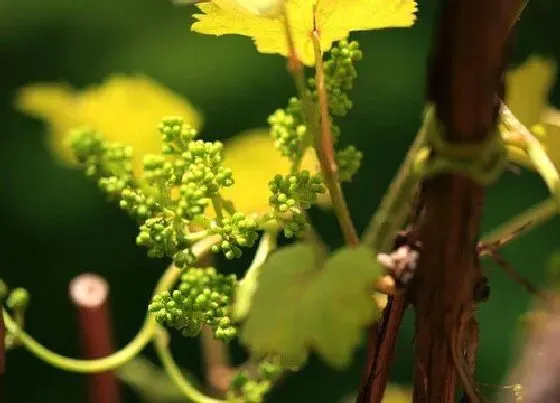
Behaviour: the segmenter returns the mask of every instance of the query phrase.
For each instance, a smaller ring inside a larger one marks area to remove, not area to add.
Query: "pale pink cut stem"
[[[102,277],[92,274],[82,274],[71,281],[69,288],[69,295],[77,310],[78,322],[83,358],[92,359],[101,358],[111,354],[114,350],[112,335],[110,315],[107,301],[109,292],[109,287],[107,283]],[[120,397],[119,384],[113,371],[88,375],[88,391],[89,403],[120,403]]]

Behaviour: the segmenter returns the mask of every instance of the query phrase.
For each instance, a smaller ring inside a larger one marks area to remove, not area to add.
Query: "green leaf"
[[[368,248],[343,248],[336,251],[321,268],[312,245],[297,244],[285,248],[271,255],[261,268],[258,287],[253,299],[253,303],[241,333],[241,341],[257,356],[278,356],[281,365],[287,368],[299,367],[304,363],[311,350],[316,351],[330,366],[341,369],[349,365],[355,348],[360,343],[362,328],[376,320],[380,311],[372,296],[374,282],[381,272],[375,257]]]

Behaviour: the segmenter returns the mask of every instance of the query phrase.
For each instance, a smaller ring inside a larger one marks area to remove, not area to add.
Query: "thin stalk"
[[[157,354],[167,374],[185,396],[191,401],[197,403],[225,403],[226,401],[208,397],[196,389],[183,375],[180,369],[175,362],[169,349],[169,342],[167,334],[163,329],[159,328],[155,338],[154,339],[154,346]]]
[[[52,366],[69,372],[88,373],[103,372],[116,369],[132,359],[145,348],[148,343],[154,338],[158,327],[152,315],[147,316],[142,327],[133,340],[122,349],[115,353],[100,359],[84,360],[70,358],[49,350],[20,328],[7,311],[3,309],[2,312],[7,331],[13,334],[17,334],[17,340],[31,353]],[[182,272],[174,266],[170,266],[164,273],[155,288],[154,295],[162,292],[172,287]],[[214,236],[205,239],[193,246],[193,254],[198,258],[208,252],[212,246],[218,241],[219,237]]]
[[[282,9],[284,26],[288,48],[288,70],[294,81],[298,95],[301,100],[303,108],[305,121],[307,129],[307,137],[313,138],[317,129],[317,119],[314,110],[313,104],[309,97],[306,87],[306,81],[304,68],[297,55],[293,35],[291,28],[290,19],[287,10],[286,2],[284,3]],[[301,166],[302,158],[300,158],[292,165],[292,172],[297,172]],[[303,147],[307,147],[309,145],[306,141]]]
[[[390,251],[396,233],[406,223],[407,216],[411,209],[412,202],[419,182],[419,178],[412,174],[415,157],[424,143],[425,135],[425,130],[423,125],[422,125],[407,153],[403,162],[399,168],[380,204],[376,212],[372,218],[364,234],[362,241],[363,244],[370,247],[377,252],[386,253]]]
[[[516,239],[530,230],[546,222],[558,214],[558,206],[555,200],[551,199],[547,199],[536,204],[506,222],[488,234],[482,237],[479,248],[480,256],[484,256],[491,255],[493,251]]]
[[[315,55],[315,75],[319,100],[320,114],[320,125],[321,129],[320,133],[315,133],[314,139],[314,143],[326,185],[330,193],[334,210],[347,245],[355,247],[359,245],[359,238],[356,230],[354,226],[338,179],[336,163],[328,109],[328,103],[322,59],[319,36],[317,32],[312,32],[312,38]]]
[[[503,257],[499,252],[493,251],[491,255],[493,259],[496,263],[504,272],[504,273],[514,281],[523,287],[524,287],[527,292],[536,296],[546,303],[553,303],[550,299],[546,294],[542,292],[533,284],[528,279],[523,276],[508,262]]]

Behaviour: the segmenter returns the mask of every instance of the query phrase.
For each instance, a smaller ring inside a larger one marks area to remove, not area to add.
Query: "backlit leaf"
[[[315,61],[312,42],[312,34],[315,29],[320,35],[321,51],[328,51],[334,41],[344,39],[353,31],[361,31],[395,27],[409,27],[415,22],[416,4],[414,0],[286,0],[285,4],[297,56],[304,63],[311,66]],[[196,32],[215,35],[236,34],[251,37],[255,42],[258,51],[262,53],[277,53],[288,56],[288,48],[283,15],[268,16],[252,12],[243,4],[251,0],[214,0],[196,5],[203,14],[194,14],[197,21],[190,28]]]
[[[360,342],[362,329],[377,318],[380,310],[371,295],[375,279],[380,275],[380,268],[371,251],[365,248],[344,248],[337,250],[323,265],[318,260],[311,245],[298,244],[281,249],[272,255],[263,265],[253,303],[241,333],[241,339],[255,355],[273,355],[279,357],[283,366],[298,367],[304,363],[311,350],[318,353],[327,363],[336,368],[343,368],[350,364],[353,351]]]

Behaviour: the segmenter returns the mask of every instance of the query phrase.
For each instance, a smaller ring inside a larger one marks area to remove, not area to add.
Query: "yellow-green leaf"
[[[368,248],[343,248],[337,251],[321,266],[317,260],[312,245],[296,244],[282,249],[271,256],[262,267],[252,305],[241,333],[241,341],[257,356],[272,355],[277,356],[285,367],[299,367],[304,363],[311,350],[319,354],[327,363],[336,368],[343,368],[350,364],[354,349],[360,343],[362,328],[376,320],[379,313],[379,308],[372,297],[373,285],[381,271],[375,258]]]
[[[550,91],[555,82],[557,69],[556,64],[553,60],[533,54],[526,62],[507,73],[507,93],[506,102],[512,111],[521,122],[530,129],[538,125],[545,130],[542,140],[546,153],[558,169],[560,169],[560,112],[552,108],[548,107]]]
[[[315,59],[312,42],[312,34],[315,29],[320,35],[321,51],[330,50],[333,42],[345,38],[353,31],[361,31],[395,27],[409,27],[415,22],[416,4],[414,0],[286,0],[285,4],[297,56],[305,64],[312,65]],[[243,4],[255,0],[214,0],[196,5],[203,14],[194,14],[197,21],[190,28],[196,32],[215,35],[236,34],[250,37],[254,40],[258,51],[262,53],[278,53],[285,56],[289,54],[283,15],[261,15],[252,11]]]
[[[20,89],[15,100],[15,107],[29,115],[45,120],[49,125],[49,146],[56,156],[64,163],[73,164],[72,153],[65,141],[71,129],[82,126],[89,126],[100,132],[107,140],[133,146],[135,153],[135,174],[141,174],[143,166],[142,159],[145,154],[157,154],[161,152],[162,140],[156,128],[162,118],[171,115],[181,116],[196,129],[200,128],[202,119],[197,110],[186,100],[161,84],[145,76],[133,76],[115,75],[98,85],[92,85],[81,91],[76,90],[68,85],[57,83],[39,83],[31,84]]]
[[[506,102],[516,117],[526,126],[530,127],[540,122],[543,113],[548,104],[548,99],[551,88],[554,82],[556,71],[555,63],[551,60],[541,56],[533,55],[526,61],[515,69],[509,71],[506,76]]]
[[[223,190],[223,196],[227,199],[234,201],[237,209],[244,212],[263,213],[270,211],[269,200],[270,192],[268,184],[276,174],[288,174],[290,170],[290,163],[288,159],[282,156],[274,146],[274,141],[267,128],[250,130],[240,133],[224,144],[224,166],[231,168],[234,176],[235,184]],[[309,148],[304,156],[302,163],[302,168],[316,174],[320,170],[319,164],[313,149]],[[325,207],[330,205],[330,196],[325,192],[319,196],[318,204]]]

